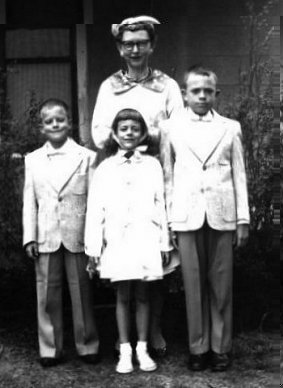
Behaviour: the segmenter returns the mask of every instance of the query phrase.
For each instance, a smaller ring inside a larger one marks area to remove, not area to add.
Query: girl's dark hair
[[[115,134],[117,133],[118,125],[119,122],[125,120],[133,120],[138,122],[141,124],[142,134],[143,135],[147,134],[146,138],[142,141],[141,145],[145,145],[149,146],[146,153],[152,154],[154,146],[151,138],[148,134],[148,130],[147,125],[142,115],[137,110],[128,108],[119,111],[115,117],[112,124],[112,129]],[[118,150],[119,146],[111,134],[109,138],[105,143],[104,150],[107,156],[111,156],[115,154]]]
[[[156,40],[156,36],[155,29],[153,24],[145,23],[140,22],[142,23],[128,24],[130,25],[124,24],[126,25],[121,25],[119,29],[119,34],[115,37],[116,41],[121,42],[124,31],[138,31],[143,30],[147,31],[152,45],[154,45]]]

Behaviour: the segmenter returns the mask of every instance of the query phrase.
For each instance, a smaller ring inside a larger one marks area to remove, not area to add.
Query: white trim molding
[[[90,146],[91,142],[90,129],[90,120],[88,98],[88,68],[87,47],[86,24],[76,24],[76,49],[77,71],[77,78],[78,100],[79,131],[79,135],[80,141],[83,145]]]

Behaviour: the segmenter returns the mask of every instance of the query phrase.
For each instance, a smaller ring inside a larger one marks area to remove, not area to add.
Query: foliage
[[[38,147],[41,143],[40,134],[38,130],[37,102],[34,94],[32,92],[29,106],[22,119],[17,121],[12,118],[8,103],[2,106],[1,115],[0,168],[0,193],[1,197],[0,212],[0,248],[1,254],[0,267],[11,268],[19,264],[18,261],[21,254],[21,241],[22,237],[21,222],[22,198],[24,167],[24,155]],[[0,76],[4,77],[3,72]]]
[[[249,306],[248,299],[253,298],[249,302],[253,304],[253,312],[260,305],[267,311],[270,307],[270,292],[269,288],[273,278],[270,262],[273,239],[273,210],[272,191],[273,169],[273,152],[271,143],[273,124],[273,116],[272,75],[272,64],[266,55],[271,35],[271,29],[267,21],[267,16],[272,2],[268,1],[262,9],[256,12],[254,2],[247,2],[250,15],[243,18],[243,22],[246,29],[249,54],[249,68],[240,70],[240,84],[239,93],[227,107],[228,115],[241,123],[248,180],[249,200],[251,220],[249,245],[236,253],[236,274],[240,280],[235,286],[239,296],[244,293],[249,298],[244,300]],[[245,287],[249,292],[245,292]]]
[[[282,241],[283,239],[283,198],[282,194],[283,190],[283,163],[282,159],[283,151],[283,116],[282,118],[283,110],[283,100],[281,100],[280,103],[280,241]]]

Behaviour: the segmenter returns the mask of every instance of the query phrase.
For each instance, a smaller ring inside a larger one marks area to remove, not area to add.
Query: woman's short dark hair
[[[147,135],[141,144],[143,145],[147,145],[150,150],[152,149],[152,141],[148,133],[148,128],[146,123],[143,117],[140,112],[134,109],[127,108],[119,111],[115,117],[112,124],[112,131],[116,134],[118,129],[118,125],[120,121],[129,120],[133,120],[139,122],[141,126],[142,131],[142,135]],[[114,155],[118,150],[119,146],[111,134],[109,138],[106,142],[104,149],[107,156]],[[150,151],[145,153],[152,153]]]
[[[117,42],[121,42],[122,41],[123,33],[126,31],[131,31],[131,32],[143,30],[147,31],[152,45],[154,45],[154,44],[156,40],[156,36],[155,29],[153,24],[145,23],[144,23],[140,22],[142,23],[129,24],[121,25],[119,29],[119,33],[115,38]]]

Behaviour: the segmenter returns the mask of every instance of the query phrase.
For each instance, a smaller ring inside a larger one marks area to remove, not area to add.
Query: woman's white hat
[[[132,17],[124,19],[120,24],[112,24],[111,29],[111,31],[114,37],[118,36],[121,27],[127,25],[131,25],[139,23],[155,25],[153,24],[160,24],[160,22],[155,18],[150,16],[142,15],[140,16]]]

